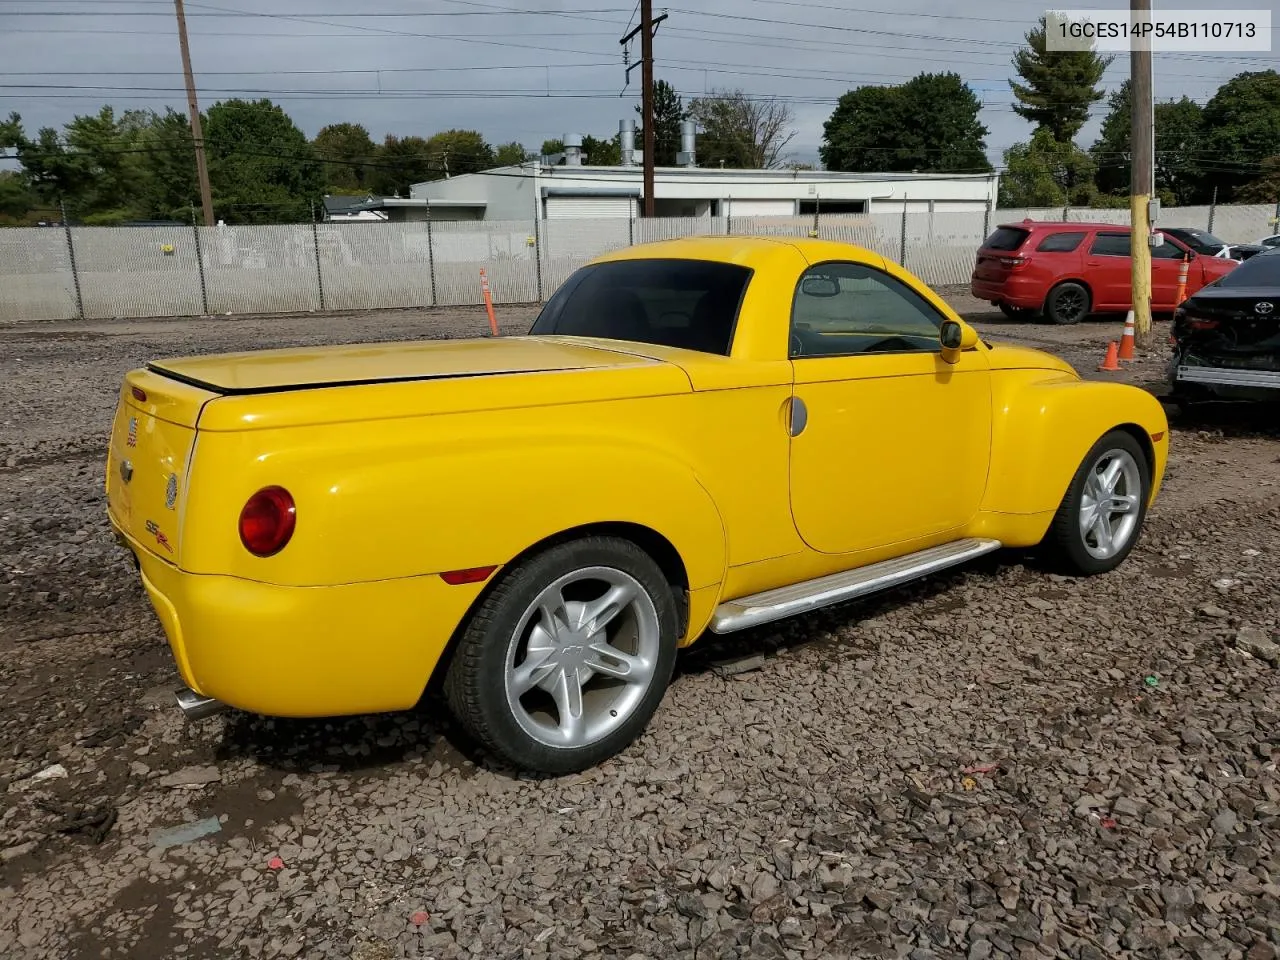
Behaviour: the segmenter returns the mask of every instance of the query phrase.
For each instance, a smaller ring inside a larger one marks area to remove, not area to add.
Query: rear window
[[[1218,281],[1218,286],[1234,288],[1251,287],[1280,287],[1280,248],[1273,248],[1249,258],[1233,269]],[[1277,289],[1277,296],[1280,296],[1280,289]]]
[[[591,264],[576,271],[548,302],[531,327],[530,333],[606,338],[689,349],[721,355],[729,355],[739,308],[753,271],[748,268],[730,263],[677,259],[640,259]]]
[[[1085,236],[1085,232],[1058,232],[1049,235],[1040,242],[1036,249],[1041,252],[1067,252],[1074,251],[1079,245]]]
[[[1018,249],[1029,235],[1029,231],[1021,228],[1003,226],[996,229],[986,240],[982,246],[986,249],[1005,251],[1013,251]]]
[[[1197,252],[1212,256],[1227,245],[1221,240],[1208,232],[1185,228],[1175,228],[1174,235],[1192,249]]]
[[[1091,246],[1090,251],[1091,255],[1116,256],[1130,257],[1131,253],[1130,233],[1099,233]]]

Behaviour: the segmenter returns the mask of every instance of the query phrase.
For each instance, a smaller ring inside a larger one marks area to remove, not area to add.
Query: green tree
[[[494,166],[512,166],[524,163],[533,158],[521,143],[514,141],[498,146],[494,153]]]
[[[702,131],[698,141],[697,159],[700,166],[751,169],[772,169],[782,165],[783,152],[795,135],[793,110],[785,102],[772,98],[753,98],[739,90],[718,92],[691,101],[688,114],[699,123]]]
[[[24,176],[17,171],[0,171],[0,224],[9,225],[19,225],[25,222],[29,213],[39,206],[39,201],[28,185]]]
[[[1184,97],[1179,100],[1156,103],[1154,107],[1155,166],[1155,189],[1164,201],[1171,204],[1191,204],[1201,200],[1199,160],[1204,137],[1202,108],[1191,99]],[[1131,96],[1127,79],[1108,99],[1109,112],[1103,122],[1099,138],[1089,150],[1097,168],[1096,183],[1102,194],[1127,196],[1130,188],[1131,153]]]
[[[138,190],[144,217],[185,220],[193,216],[193,210],[200,206],[199,187],[196,172],[194,148],[188,116],[167,107],[164,114],[150,112],[138,141],[142,166]]]
[[[69,217],[91,224],[108,224],[146,215],[142,185],[145,175],[145,151],[140,148],[150,115],[143,111],[129,111],[117,118],[112,106],[104,106],[96,114],[76,116],[65,127],[61,136],[52,128],[41,128],[34,142],[23,136],[19,140],[17,154],[29,185],[43,202],[50,206],[65,202]],[[15,114],[6,126],[22,125]]]
[[[1055,139],[1048,128],[1036,130],[1029,142],[1016,144],[1004,152],[1005,172],[1001,178],[999,204],[1003,207],[1026,207],[1089,206],[1095,198],[1094,165],[1091,156],[1070,142],[1062,142]]]
[[[435,134],[427,140],[428,147],[440,170],[450,176],[477,172],[493,168],[495,164],[495,152],[478,131],[452,129]]]
[[[621,164],[621,150],[620,139],[616,136],[612,139],[603,139],[587,134],[582,137],[583,164],[599,166],[615,166]],[[546,157],[554,156],[564,151],[564,142],[560,139],[548,139],[543,142],[539,155]],[[560,165],[564,163],[562,158]]]
[[[591,135],[584,135],[583,140],[583,152],[585,156],[584,163],[596,166],[616,166],[621,164],[621,147],[619,137],[608,139],[599,139]]]
[[[296,222],[311,218],[313,206],[323,199],[324,171],[305,135],[281,107],[264,98],[256,101],[234,99],[216,103],[209,109],[204,128],[209,169],[216,215],[228,222],[251,223]]]
[[[664,80],[656,80],[653,89],[654,113],[654,165],[659,166],[674,166],[681,141],[681,122],[691,117],[684,105],[682,99],[671,84]],[[636,151],[642,153],[644,144],[643,115],[642,104],[635,107],[640,119],[637,123],[636,138]]]
[[[1262,161],[1260,167],[1261,173],[1256,179],[1240,188],[1238,198],[1242,203],[1271,204],[1280,204],[1280,153]],[[1275,226],[1276,232],[1280,232],[1280,223]]]
[[[824,128],[824,142],[818,153],[827,169],[845,171],[985,172],[992,169],[985,152],[986,127],[979,120],[981,102],[957,73],[921,74],[899,87],[864,86],[845,93]]]
[[[348,192],[361,193],[367,192],[371,171],[371,165],[377,162],[378,149],[364,125],[344,122],[326,126],[318,132],[313,142],[316,154],[324,163],[325,183],[330,193]]]
[[[1280,75],[1274,70],[1240,73],[1220,87],[1204,108],[1203,119],[1205,133],[1203,155],[1204,189],[1219,188],[1219,201],[1231,201],[1243,186],[1258,177],[1261,161],[1274,155],[1280,140]]]
[[[380,151],[378,167],[372,172],[370,180],[371,192],[382,195],[409,197],[413,184],[443,178],[443,172],[426,140],[418,136],[398,137],[394,135],[387,135]]]
[[[1104,72],[1113,60],[1113,56],[1102,57],[1093,51],[1048,51],[1046,39],[1046,18],[1041,16],[1038,27],[1025,34],[1027,45],[1014,55],[1013,64],[1023,82],[1008,81],[1015,96],[1014,113],[1050,132],[1057,141],[1065,143],[1071,140],[1086,122],[1092,105],[1102,99],[1104,94],[1099,85]]]

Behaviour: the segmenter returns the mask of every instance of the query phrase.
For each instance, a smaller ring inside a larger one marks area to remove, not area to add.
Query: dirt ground
[[[1280,574],[1280,430],[1271,409],[1227,408],[1174,419],[1170,473],[1137,550],[1118,573],[1085,581],[1049,576],[1027,557],[1001,555],[880,597],[690,649],[649,732],[622,756],[578,777],[520,777],[477,754],[432,703],[405,714],[324,721],[278,721],[234,714],[189,725],[171,704],[178,675],[131,566],[108,534],[101,489],[106,439],[120,376],[151,357],[286,345],[456,336],[487,329],[481,309],[9,326],[0,335],[0,958],[36,958],[761,957],[1188,957],[1269,960],[1280,945],[1280,736],[1275,648]],[[945,293],[985,334],[1057,352],[1089,377],[1120,377],[1160,391],[1167,351],[1159,324],[1154,348],[1117,375],[1096,372],[1115,320],[1064,328],[1013,324],[958,290]],[[533,308],[500,308],[504,333],[525,332]],[[758,653],[763,663],[739,675],[723,669],[724,660]]]

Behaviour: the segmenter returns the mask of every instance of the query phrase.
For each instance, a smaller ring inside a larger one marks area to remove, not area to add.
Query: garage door
[[[736,217],[765,216],[791,216],[795,214],[795,203],[791,200],[741,200],[735,199],[728,202],[730,215]]]
[[[549,197],[546,201],[546,219],[577,219],[614,217],[627,218],[633,216],[634,200],[628,197]]]

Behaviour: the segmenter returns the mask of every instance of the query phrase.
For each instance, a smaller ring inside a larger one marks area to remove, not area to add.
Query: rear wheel
[[[672,589],[654,560],[632,542],[614,538],[592,537],[555,546],[508,570],[467,623],[447,675],[445,693],[455,717],[477,741],[512,765],[537,772],[561,774],[588,768],[620,752],[643,731],[662,699],[674,667],[679,619]]]
[[[1090,296],[1088,290],[1081,284],[1071,281],[1060,284],[1051,290],[1045,302],[1044,314],[1055,324],[1076,324],[1088,317],[1090,306]]]
[[[1087,575],[1104,573],[1119,567],[1136,544],[1145,515],[1151,484],[1149,467],[1143,450],[1131,434],[1121,430],[1113,430],[1101,438],[1086,455],[1071,482],[1043,543],[1051,558],[1066,572]]]

